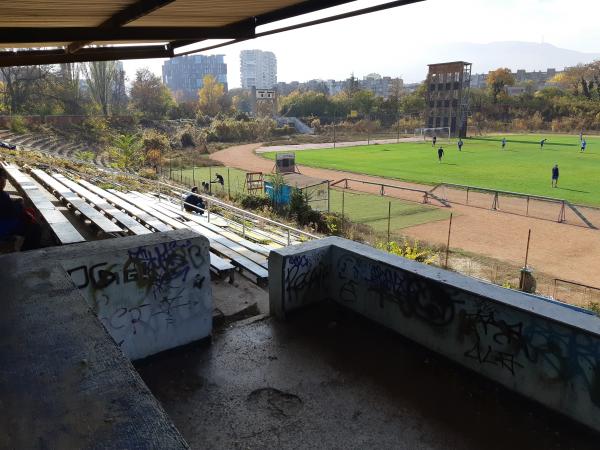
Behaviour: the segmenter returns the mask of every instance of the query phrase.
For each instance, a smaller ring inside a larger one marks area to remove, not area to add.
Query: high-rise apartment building
[[[227,65],[224,61],[224,55],[188,55],[173,58],[164,62],[162,68],[163,82],[173,93],[176,98],[180,100],[194,100],[198,98],[198,90],[203,87],[203,78],[207,75],[213,75],[218,82],[224,85],[227,92]]]
[[[273,89],[277,84],[277,62],[274,53],[257,50],[244,50],[240,52],[241,70],[241,85],[243,89],[250,89],[255,86],[258,89]]]

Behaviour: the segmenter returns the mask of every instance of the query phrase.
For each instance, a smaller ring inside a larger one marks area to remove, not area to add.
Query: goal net
[[[419,128],[415,130],[415,137],[419,137],[423,139],[423,141],[431,141],[435,136],[438,141],[442,141],[449,142],[451,138],[451,132],[450,127],[436,127],[434,128]]]

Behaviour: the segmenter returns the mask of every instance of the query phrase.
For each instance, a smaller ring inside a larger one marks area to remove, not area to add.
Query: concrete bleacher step
[[[123,212],[119,209],[111,205],[107,201],[80,185],[60,174],[53,174],[53,177],[91,204],[100,211],[113,219],[121,226],[131,232],[131,234],[138,235],[148,234],[153,232],[147,228],[136,220],[131,216]]]
[[[121,228],[100,212],[91,206],[76,194],[61,183],[56,179],[52,177],[45,172],[39,169],[33,169],[32,174],[60,200],[64,203],[71,206],[85,218],[95,225],[102,233],[111,234],[124,233]]]
[[[155,217],[147,213],[133,204],[108,191],[98,187],[87,181],[79,178],[76,182],[97,195],[103,198],[116,207],[124,211],[152,229],[156,231],[169,231],[173,229],[172,227],[162,222]]]
[[[30,136],[28,135],[15,135],[10,138],[12,143],[16,144],[17,145],[23,145],[23,142],[29,140]]]
[[[27,175],[23,173],[15,166],[7,165],[5,168],[11,180],[11,184],[26,198],[32,203],[34,207],[49,227],[60,244],[71,244],[85,241],[85,239],[69,221],[52,203],[41,191],[37,184]]]

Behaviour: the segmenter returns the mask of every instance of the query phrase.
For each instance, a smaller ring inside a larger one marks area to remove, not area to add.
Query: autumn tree
[[[587,64],[581,64],[567,69],[563,72],[556,75],[550,82],[555,84],[570,92],[574,95],[584,97],[587,99],[600,98],[600,61]]]
[[[198,91],[199,101],[199,111],[203,114],[210,116],[216,116],[221,110],[222,99],[224,95],[224,88],[223,84],[219,83],[213,75],[206,75],[203,79],[203,87]]]
[[[143,68],[136,71],[135,81],[133,81],[130,93],[131,104],[134,109],[140,112],[144,116],[153,119],[159,119],[165,117],[171,107],[175,105],[173,98],[168,88],[164,85],[159,77],[151,72],[148,68]]]
[[[506,86],[513,86],[515,83],[515,79],[510,69],[506,68],[500,68],[489,72],[487,80],[487,84],[492,98],[492,101],[495,105],[498,101],[498,97],[504,90]]]

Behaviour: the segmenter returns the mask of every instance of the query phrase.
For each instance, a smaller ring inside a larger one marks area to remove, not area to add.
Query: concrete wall
[[[25,115],[20,116],[28,126],[32,126],[44,124],[57,126],[76,125],[80,125],[89,119],[105,119],[112,124],[119,125],[131,125],[135,123],[134,117],[130,116],[111,116],[107,117],[103,116],[66,115],[49,115],[45,116],[37,115]],[[0,115],[0,127],[9,128],[13,117],[9,115]]]
[[[507,387],[600,431],[600,318],[584,310],[493,285],[454,273],[426,266],[339,238],[329,238],[271,252],[269,267],[271,310],[280,317],[296,309],[324,299],[331,299]]]
[[[190,449],[161,406],[146,386],[133,367],[92,313],[86,302],[65,271],[45,249],[0,256],[0,303],[2,310],[0,317],[0,449]]]
[[[132,359],[138,359],[209,336],[212,329],[212,315],[213,311],[209,267],[209,243],[206,238],[189,230],[176,231],[92,242],[46,250],[47,258],[58,260],[70,276],[109,333],[125,354]]]

